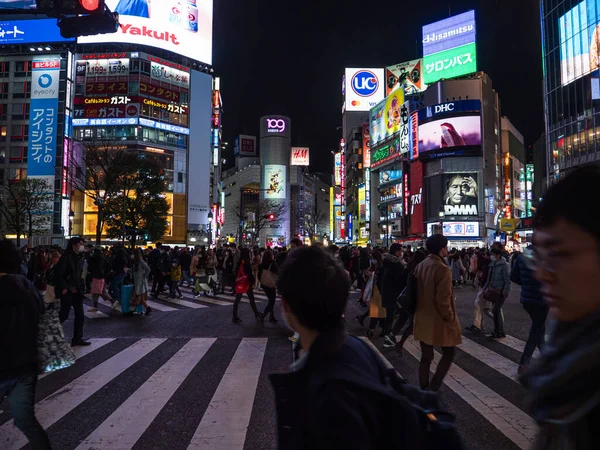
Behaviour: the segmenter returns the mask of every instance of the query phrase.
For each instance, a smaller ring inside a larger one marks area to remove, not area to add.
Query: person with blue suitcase
[[[133,284],[124,284],[122,292],[122,311],[124,315],[130,317],[137,313],[143,313],[145,309],[145,315],[150,315],[152,311],[147,303],[148,291],[148,277],[151,272],[150,268],[143,259],[139,249],[135,249],[133,257],[133,267],[130,276],[133,280]]]

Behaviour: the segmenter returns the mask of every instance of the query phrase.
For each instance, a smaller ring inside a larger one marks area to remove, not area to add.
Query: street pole
[[[242,237],[243,231],[243,227],[245,219],[244,214],[244,189],[242,186],[240,189],[240,199],[239,206],[240,204],[239,219],[239,224],[238,243],[240,248],[242,247],[243,243]]]

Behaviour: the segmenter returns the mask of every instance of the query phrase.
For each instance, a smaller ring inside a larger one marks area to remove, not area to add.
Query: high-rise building
[[[40,19],[28,16],[7,16],[5,25],[16,31],[3,43],[0,58],[0,151],[0,174],[3,179],[45,178],[51,182],[54,200],[48,207],[47,215],[52,218],[47,228],[39,231],[45,242],[60,242],[65,236],[78,235],[90,238],[96,235],[98,202],[102,202],[75,180],[86,180],[85,154],[89,147],[99,151],[119,149],[158,162],[167,185],[164,195],[170,206],[167,232],[162,241],[174,244],[184,244],[191,229],[218,236],[222,215],[219,210],[222,195],[219,189],[222,109],[219,81],[210,74],[212,43],[212,0],[197,1],[197,22],[170,20],[165,4],[147,11],[119,10],[122,4],[114,0],[107,0],[107,6],[120,14],[121,27],[117,33],[66,40],[61,37],[55,19]],[[178,45],[160,39],[161,35],[151,36],[127,32],[139,24],[160,27],[170,36],[176,36]],[[102,241],[111,242],[104,228]],[[0,229],[10,233],[5,224],[0,223]]]
[[[542,40],[546,129],[545,140],[548,182],[552,183],[579,166],[592,163],[597,163],[600,159],[600,82],[599,69],[600,53],[600,5],[595,0],[540,0],[542,31]]]

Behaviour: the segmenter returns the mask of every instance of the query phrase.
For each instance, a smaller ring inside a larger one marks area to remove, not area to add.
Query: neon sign
[[[284,120],[282,119],[274,119],[268,118],[266,119],[267,125],[267,132],[272,133],[282,133],[284,132],[286,128],[286,124]]]

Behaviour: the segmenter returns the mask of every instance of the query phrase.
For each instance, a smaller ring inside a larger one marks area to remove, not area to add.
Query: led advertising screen
[[[381,170],[379,173],[379,178],[380,184],[384,184],[395,181],[396,180],[401,180],[402,178],[402,171],[400,170]]]
[[[409,95],[424,91],[427,88],[423,81],[422,71],[423,63],[423,59],[419,59],[394,65],[386,68],[386,97],[400,86],[404,86],[405,95]]]
[[[472,43],[463,46],[454,48],[430,55],[424,57],[424,69],[423,74],[425,84],[430,85],[442,79],[450,79],[466,75],[477,71],[476,43]]]
[[[461,14],[430,24],[423,27],[423,55],[426,56],[445,51],[453,48],[471,44],[476,42],[476,28],[475,11],[471,10]]]
[[[419,124],[418,134],[419,142],[419,151],[420,157],[431,158],[435,157],[463,155],[474,151],[480,152],[482,143],[481,128],[481,119],[479,115],[468,115],[470,116],[452,117],[448,117],[431,121],[423,124]],[[473,150],[469,152],[466,150]]]
[[[478,173],[456,173],[454,174],[444,174],[443,179],[443,210],[447,217],[458,216],[478,216],[479,197],[478,180]]]
[[[359,216],[359,222],[363,224],[366,220],[366,188],[364,183],[359,185],[358,192]]]
[[[361,111],[366,112],[385,98],[384,69],[355,69],[345,68],[345,80],[344,84],[345,96],[345,107],[346,111]]]
[[[342,172],[341,152],[340,154],[339,152],[334,154],[334,178],[335,186],[341,186]]]
[[[363,124],[362,132],[363,136],[363,168],[370,168],[371,163],[371,159],[370,130],[370,126],[367,124]]]
[[[560,40],[561,81],[563,85],[567,84],[599,68],[600,32],[600,27],[598,23],[600,18],[600,0],[584,0],[560,17],[558,25]]]
[[[148,0],[127,1],[121,0],[106,0],[106,5],[111,11],[119,13],[120,28],[116,33],[79,37],[77,42],[81,44],[110,43],[128,43],[161,48],[204,63],[211,64],[212,58],[213,0],[198,0],[185,2],[173,0],[152,1]]]
[[[56,19],[41,19],[39,20],[18,20],[0,21],[0,44],[18,44],[41,43],[74,42],[76,39],[65,39],[60,34],[60,29],[58,28]],[[0,2],[0,5],[4,4]]]
[[[286,199],[286,165],[266,165],[264,170],[263,185],[263,189],[265,189],[265,199],[269,200],[280,199]]]

